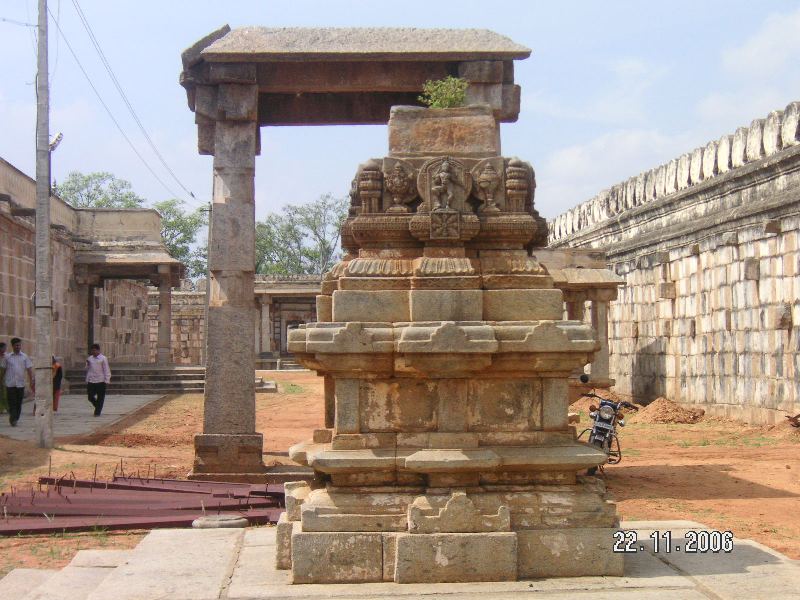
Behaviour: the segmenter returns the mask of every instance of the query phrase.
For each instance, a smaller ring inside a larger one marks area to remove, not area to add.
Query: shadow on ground
[[[799,495],[782,489],[769,487],[733,476],[729,473],[734,470],[734,466],[721,464],[674,465],[608,466],[605,471],[605,482],[617,500],[663,498],[689,500],[726,499],[791,498]]]

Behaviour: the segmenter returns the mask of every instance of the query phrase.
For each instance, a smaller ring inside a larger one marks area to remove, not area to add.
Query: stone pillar
[[[195,458],[192,478],[240,481],[258,481],[265,469],[262,460],[263,436],[255,431],[254,347],[253,334],[255,328],[254,291],[255,245],[254,175],[258,131],[256,120],[258,91],[255,85],[220,83],[213,96],[215,103],[213,185],[208,252],[208,287],[206,374],[203,433],[195,436]]]
[[[585,293],[577,292],[565,292],[565,298],[567,313],[567,319],[572,320],[583,321],[584,317],[584,306],[586,299]]]
[[[609,356],[608,333],[608,301],[594,299],[591,303],[591,314],[592,326],[597,333],[600,349],[595,353],[594,358],[591,364],[591,379],[595,381],[605,380],[609,380]]]
[[[260,352],[271,352],[272,349],[271,344],[272,326],[271,321],[271,296],[262,294],[260,306],[261,311],[260,315],[261,325],[261,339]]]
[[[159,284],[159,300],[158,323],[157,348],[157,363],[162,364],[167,364],[172,363],[171,342],[172,321],[171,310],[171,278],[169,265],[159,265],[158,271],[160,275]]]

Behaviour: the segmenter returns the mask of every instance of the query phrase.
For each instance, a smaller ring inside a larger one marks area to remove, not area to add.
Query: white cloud
[[[700,126],[707,131],[732,132],[736,127],[749,124],[753,119],[765,117],[772,110],[781,109],[799,96],[800,78],[800,9],[786,14],[775,14],[768,16],[752,34],[739,45],[724,49],[720,55],[720,66],[729,77],[724,87],[708,93],[696,104],[696,112],[701,121]]]
[[[635,122],[642,123],[648,119],[648,95],[659,81],[663,80],[668,72],[667,67],[649,63],[643,59],[631,57],[623,57],[615,60],[599,63],[598,68],[603,72],[602,85],[596,86],[586,86],[587,94],[565,103],[562,97],[554,97],[542,91],[526,91],[523,96],[522,109],[550,117],[576,119],[605,124],[623,124],[628,125]]]
[[[773,14],[767,17],[759,29],[742,44],[725,50],[722,57],[723,66],[729,73],[754,79],[766,79],[781,75],[788,69],[796,71],[798,67],[798,56],[800,56],[800,8],[788,14]]]
[[[552,217],[590,198],[603,189],[620,182],[642,171],[658,166],[685,151],[691,142],[685,134],[670,136],[653,129],[628,129],[609,132],[586,142],[559,149],[544,160],[537,170],[537,180],[540,184],[537,189],[536,200],[537,209],[545,216]]]

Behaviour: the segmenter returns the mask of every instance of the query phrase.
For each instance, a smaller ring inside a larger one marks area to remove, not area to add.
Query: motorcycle
[[[625,426],[624,413],[620,410],[624,408],[637,411],[638,407],[628,401],[620,401],[616,402],[601,397],[592,391],[583,394],[583,396],[599,400],[599,406],[590,405],[589,417],[593,420],[592,426],[582,431],[578,439],[588,433],[588,443],[597,447],[608,455],[607,464],[618,464],[622,459],[622,452],[616,428]],[[595,475],[600,466],[587,469],[587,475]],[[581,383],[585,384],[589,382],[589,377],[585,374],[580,377]]]

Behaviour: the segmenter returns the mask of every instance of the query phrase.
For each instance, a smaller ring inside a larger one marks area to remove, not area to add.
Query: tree
[[[207,247],[193,249],[198,233],[207,223],[207,213],[201,208],[191,211],[184,210],[184,201],[177,199],[168,199],[152,205],[162,216],[162,228],[161,235],[172,257],[187,265],[187,275],[191,278],[202,277],[206,276],[206,259]]]
[[[56,194],[75,208],[140,208],[144,203],[144,199],[136,194],[132,189],[130,182],[116,177],[112,174],[107,172],[96,172],[85,174],[75,171],[69,173],[64,182],[55,186]]]
[[[256,224],[256,272],[263,274],[285,275],[298,274],[322,274],[331,268],[339,258],[340,228],[347,214],[348,198],[334,198],[331,194],[325,194],[313,202],[303,205],[286,205],[280,213],[270,213],[263,221]]]

